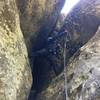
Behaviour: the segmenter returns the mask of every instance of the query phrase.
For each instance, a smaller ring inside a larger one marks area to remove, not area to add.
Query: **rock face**
[[[100,46],[100,28],[99,28],[94,37],[84,46],[80,49],[80,55],[72,60],[71,61],[69,64],[68,72],[68,76],[71,76],[72,74],[73,78],[72,76],[68,83],[69,87],[69,94],[70,100],[99,100],[100,98],[100,61],[99,63],[100,57],[100,50],[99,52]]]
[[[25,47],[24,39],[22,33],[20,29],[20,22],[17,8],[15,0],[0,0],[0,100],[27,100],[30,90],[32,81],[31,70],[28,60],[26,46]]]
[[[0,3],[0,100],[27,100],[28,98],[32,82],[31,71],[27,55],[27,50],[28,49],[29,56],[33,51],[43,48],[48,37],[53,31],[55,26],[61,9],[63,5],[65,0],[1,0]],[[68,88],[68,92],[69,100],[100,100],[100,62],[99,64],[100,56],[100,29],[97,28],[100,24],[100,0],[81,0],[79,3],[66,18],[64,25],[60,31],[66,30],[70,33],[72,48],[67,52],[67,56],[69,61],[67,64],[68,69],[67,70]],[[38,93],[36,100],[64,100],[64,80],[63,73],[56,77],[52,71],[53,67],[50,63],[48,55],[45,56],[33,57],[30,60],[33,76],[33,84],[32,89],[29,100],[34,99],[34,94]],[[73,57],[71,57],[70,53],[77,45],[80,46],[76,49],[80,48],[80,52],[79,50],[75,53]],[[53,55],[52,57],[54,61],[56,61]],[[57,59],[59,64],[61,60]],[[88,40],[93,37],[90,41]],[[23,42],[25,38],[25,43]],[[79,47],[84,46],[81,48]],[[58,67],[58,65],[55,66]]]
[[[70,33],[72,43],[76,43],[72,45],[74,46],[75,44],[79,45],[78,49],[79,48],[83,45],[85,45],[79,50],[78,50],[70,60],[67,65],[67,69],[68,67],[66,74],[67,72],[68,86],[68,92],[69,100],[99,100],[100,98],[100,62],[99,64],[100,56],[100,51],[99,53],[100,47],[100,43],[99,45],[100,39],[100,29],[97,28],[99,27],[100,23],[100,0],[81,0],[68,16],[67,15],[66,22],[68,24],[64,24],[61,31],[66,30]],[[64,80],[63,73],[61,73],[58,77],[54,78],[53,79],[48,88],[44,90],[37,96],[37,100],[63,100],[65,99],[64,94]],[[69,57],[70,51],[68,54],[67,52],[67,57]],[[92,38],[91,40],[89,39]],[[97,30],[98,29],[98,32]],[[88,44],[85,44],[86,43]]]
[[[67,76],[68,82],[68,92],[69,100],[100,100],[100,61],[99,63],[100,57],[100,28],[99,28],[94,37],[84,46],[80,49],[80,54],[78,57],[77,54],[78,52],[71,58],[68,64]],[[65,100],[64,97],[64,78],[63,74],[62,74],[57,77],[58,78],[53,79],[53,80],[49,87],[44,91],[40,94],[38,95],[37,100]]]
[[[48,36],[52,33],[54,28],[55,28],[58,17],[62,7],[63,7],[65,0],[16,0],[19,11],[20,19],[20,24],[25,40],[29,55],[30,61],[30,64],[32,68],[33,76],[33,81],[36,81],[38,82],[34,82],[32,87],[34,87],[40,89],[43,83],[46,83],[43,81],[46,81],[48,76],[47,74],[49,74],[48,71],[49,70],[48,66],[50,67],[52,67],[48,65],[47,58],[45,57],[30,57],[30,56],[34,55],[33,52],[37,52],[35,51],[39,50],[45,46],[47,41]],[[41,81],[41,79],[42,79],[44,80]],[[46,80],[45,78],[46,76]]]
[[[93,37],[98,28],[98,27],[100,24],[100,1],[98,0],[94,1],[96,0],[81,0],[67,16],[65,20],[64,24],[61,29],[60,31],[62,32],[63,31],[67,31],[69,34],[70,40],[68,44],[67,42],[67,56],[66,54],[67,61],[68,63],[68,61],[73,54],[81,47],[86,43],[87,43],[90,38]]]
[[[59,32],[61,29],[63,27],[66,16],[65,14],[61,13],[59,16],[56,26],[55,31]]]
[[[66,18],[65,21],[65,23],[61,29],[61,31],[63,30],[67,30],[70,34],[71,41],[74,42],[71,44],[74,44],[73,47],[77,44],[81,46],[83,45],[94,35],[98,28],[98,25],[100,25],[100,1],[98,0],[94,1],[96,0],[81,0],[74,8],[71,12]]]
[[[30,48],[33,47],[33,49],[39,49],[44,45],[45,41],[55,25],[59,14],[61,9],[63,5],[65,0],[16,0],[17,2],[17,3],[19,10],[21,22],[21,28],[23,32],[25,39],[28,50],[30,51]]]
[[[48,63],[46,59],[46,57],[30,57],[33,53],[34,52],[43,48],[47,41],[48,36],[52,33],[54,28],[56,25],[57,20],[60,12],[65,0],[16,0],[18,9],[19,10],[20,20],[20,24],[25,40],[29,55],[30,60],[30,64],[32,68],[33,77],[33,81],[32,92],[31,90],[32,96],[31,95],[29,99],[32,98],[33,100],[34,90],[35,87],[35,91],[36,91],[42,87],[45,80],[46,81],[48,77],[47,73],[48,74],[49,74],[48,71],[49,70],[48,67],[50,65],[46,63]]]

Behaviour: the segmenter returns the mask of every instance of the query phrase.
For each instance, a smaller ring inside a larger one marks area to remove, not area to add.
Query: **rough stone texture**
[[[80,49],[80,54],[78,57],[77,54],[78,52],[71,58],[68,64],[67,76],[68,82],[68,92],[69,100],[100,100],[100,61],[99,63],[100,57],[100,27],[97,32],[93,38],[84,46]],[[53,79],[51,84],[50,85],[47,89],[37,96],[37,100],[65,100],[64,97],[64,79],[63,72],[62,74],[57,77],[58,78]]]
[[[67,23],[67,25],[63,26],[62,30],[60,31],[68,29],[69,32],[72,33],[71,36],[72,42],[78,44],[82,43],[79,47],[79,48],[84,44],[85,44],[80,50],[81,51],[77,51],[73,57],[70,60],[67,66],[68,68],[67,72],[68,84],[68,92],[69,100],[99,100],[100,98],[100,62],[99,64],[100,56],[100,29],[97,28],[100,26],[100,0],[81,0],[78,4],[67,17],[66,19]],[[53,79],[48,88],[39,93],[37,97],[37,100],[63,100],[65,99],[64,92],[64,80],[63,73],[58,76],[59,77],[53,78]],[[86,45],[85,43],[88,41],[89,41]],[[96,34],[97,29],[98,29],[98,32]],[[92,38],[90,41],[89,40],[91,38]],[[67,55],[68,57],[70,56],[68,55]]]
[[[65,30],[68,29],[66,30],[70,33],[71,37],[71,40],[75,42],[84,44],[85,43],[94,35],[97,30],[98,26],[100,23],[100,1],[98,0],[81,0],[74,8],[71,12],[71,13],[68,14],[65,20],[65,23],[62,28],[61,31],[64,30]]]
[[[69,90],[69,96],[71,100],[99,100],[100,98],[100,61],[99,63],[100,57],[100,27],[97,32],[93,38],[84,46],[80,49],[80,55],[77,57],[73,58],[69,64],[68,69],[68,74],[69,78],[72,74],[72,76],[68,83],[70,84],[68,84]]]
[[[0,0],[0,100],[27,100],[30,91],[32,80],[31,71],[30,66],[28,61],[27,52],[23,37],[22,33],[20,29],[20,23],[19,19],[18,12],[15,0]]]
[[[67,16],[62,27],[61,26],[58,22],[58,27],[59,25],[61,28],[60,31],[60,32],[65,31],[67,31],[69,34],[70,40],[68,44],[67,42],[67,56],[66,54],[67,61],[68,63],[68,61],[73,54],[77,51],[77,49],[84,45],[95,33],[97,30],[98,26],[100,23],[100,14],[99,10],[100,2],[99,0],[94,1],[96,0],[81,0]],[[63,37],[62,40],[60,39],[61,41],[59,42],[61,46],[61,49],[63,49]],[[61,61],[61,59],[57,58],[57,60]],[[62,57],[63,56],[63,52],[61,52]],[[60,64],[57,65],[61,66],[61,62]],[[59,32],[59,29],[58,30]],[[55,32],[54,33],[55,35]]]
[[[66,16],[66,15],[62,13],[58,16],[60,17],[58,18],[56,26],[55,31],[59,32],[61,29],[63,27]]]
[[[44,45],[45,41],[50,33],[53,29],[54,25],[55,26],[58,16],[63,5],[65,0],[16,0],[17,2],[17,3],[19,10],[21,22],[21,28],[23,32],[28,49],[30,52],[30,48],[33,47],[33,49],[39,49]],[[36,45],[35,46],[35,47],[32,46]]]
[[[33,52],[39,50],[45,46],[47,41],[48,36],[53,32],[54,28],[56,25],[57,20],[60,12],[65,0],[16,0],[19,12],[20,18],[20,24],[25,40],[29,55],[30,60],[30,64],[32,68],[33,76],[33,84],[31,93],[29,99],[32,98],[33,100],[34,91],[40,90],[41,90],[41,88],[47,84],[44,85],[45,81],[47,81],[48,75],[49,74],[48,71],[49,67],[48,69],[49,64],[46,63],[48,63],[46,57],[36,57],[32,56]],[[31,95],[32,93],[32,97]],[[34,89],[35,87],[35,90]]]

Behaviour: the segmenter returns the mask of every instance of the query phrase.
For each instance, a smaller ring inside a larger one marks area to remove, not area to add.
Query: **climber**
[[[56,35],[53,37],[49,37],[47,40],[47,42],[44,48],[33,53],[32,56],[37,56],[50,54],[50,53],[54,55],[57,55],[59,51],[60,47],[60,44],[56,41],[64,37],[65,36],[67,36],[68,40],[69,38],[69,33],[68,35],[67,31],[63,31],[65,32],[61,32]]]
[[[58,64],[54,61],[55,57],[58,58],[59,54],[61,51],[61,43],[60,45],[59,40],[63,39],[66,35],[69,40],[69,35],[67,31],[63,31],[63,32],[58,33],[54,36],[53,37],[49,37],[47,40],[47,42],[43,49],[39,50],[35,52],[33,52],[32,56],[34,57],[39,56],[37,57],[41,56],[45,57],[49,62],[53,69],[56,75],[60,74],[59,73],[59,68],[62,66],[56,65]]]

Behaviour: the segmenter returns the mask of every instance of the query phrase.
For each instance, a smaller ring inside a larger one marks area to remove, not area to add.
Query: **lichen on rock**
[[[0,3],[0,100],[27,100],[30,91],[32,80],[31,71],[27,55],[27,51],[24,40],[20,27],[20,22],[19,18],[18,11],[15,0],[1,0]]]

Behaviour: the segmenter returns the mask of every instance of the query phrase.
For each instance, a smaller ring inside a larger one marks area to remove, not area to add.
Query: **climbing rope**
[[[64,51],[63,55],[64,61],[64,84],[65,96],[65,100],[70,100],[68,98],[67,85],[67,75],[66,71],[67,73],[66,64],[66,45],[69,40],[68,39],[67,34],[66,37],[64,39]]]

